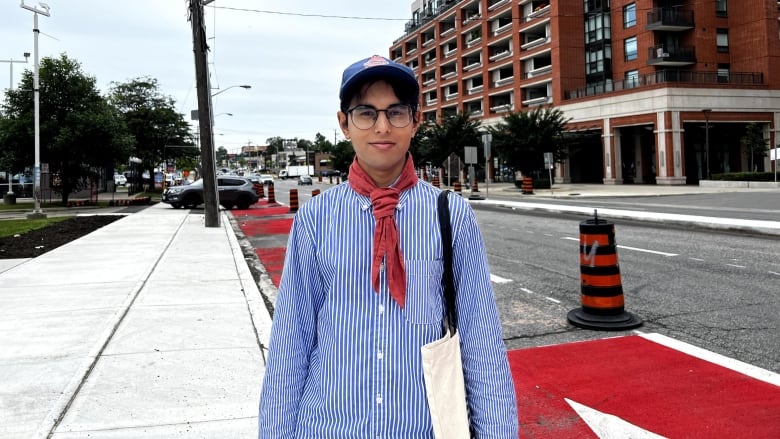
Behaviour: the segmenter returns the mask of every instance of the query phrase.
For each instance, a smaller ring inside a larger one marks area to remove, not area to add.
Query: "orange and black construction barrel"
[[[321,193],[320,189],[313,189],[311,193],[312,197],[319,195]]]
[[[275,196],[274,185],[273,183],[269,183],[267,192],[268,192],[267,200],[269,204],[272,203],[276,203]]]
[[[462,186],[460,182],[459,181],[455,181],[453,184],[453,191],[457,194],[462,196]]]
[[[527,176],[523,176],[522,181],[521,190],[522,194],[534,194],[533,189],[533,177]]]
[[[290,211],[291,212],[297,212],[299,206],[298,193],[297,189],[290,189],[289,197],[290,207],[289,205]]]
[[[594,213],[594,218],[580,222],[580,243],[579,247],[581,290],[581,307],[568,312],[567,318],[570,323],[581,328],[600,330],[617,330],[628,329],[640,326],[643,322],[639,317],[625,310],[622,283],[615,242],[614,224],[600,219]]]
[[[434,176],[432,180],[432,185],[437,188],[440,188],[440,180],[438,176]]]

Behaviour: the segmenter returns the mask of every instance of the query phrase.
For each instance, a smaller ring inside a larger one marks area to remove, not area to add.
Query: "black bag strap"
[[[438,215],[440,226],[443,250],[443,270],[442,281],[444,289],[445,308],[444,317],[444,325],[450,329],[450,334],[454,335],[457,329],[457,311],[455,303],[456,297],[456,293],[454,283],[452,241],[452,237],[448,199],[449,190],[443,190],[438,197]]]

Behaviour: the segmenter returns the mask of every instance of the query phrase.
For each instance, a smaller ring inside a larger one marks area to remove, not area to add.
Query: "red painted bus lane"
[[[517,391],[522,437],[539,438],[603,438],[607,437],[770,438],[780,437],[780,390],[776,374],[766,371],[769,381],[758,379],[637,335],[511,351],[508,355]],[[605,428],[599,431],[599,422]]]

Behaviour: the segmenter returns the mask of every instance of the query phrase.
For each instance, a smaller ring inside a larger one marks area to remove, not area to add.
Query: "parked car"
[[[231,209],[234,207],[241,209],[246,209],[259,200],[259,196],[255,191],[252,181],[248,178],[228,176],[218,176],[217,182],[219,197],[219,203],[226,209]],[[203,179],[200,179],[190,184],[186,185],[168,187],[163,194],[162,201],[169,204],[174,208],[178,208],[182,207],[193,208],[203,204]]]
[[[298,181],[298,185],[312,185],[313,183],[312,178],[308,175],[300,175]]]
[[[274,184],[274,180],[272,175],[268,174],[262,174],[259,176],[261,181],[264,185],[272,185]]]
[[[121,174],[115,174],[114,177],[114,182],[115,186],[126,186],[127,184],[127,179],[125,175]]]
[[[336,176],[340,176],[340,171],[336,170],[323,170],[322,169],[321,174],[323,177]]]

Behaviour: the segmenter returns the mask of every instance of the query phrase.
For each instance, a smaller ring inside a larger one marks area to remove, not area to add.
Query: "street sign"
[[[554,169],[553,154],[552,152],[545,152],[544,155],[544,164],[546,169]]]
[[[485,159],[489,159],[491,150],[492,134],[488,133],[482,135],[482,140],[484,148],[484,155]]]
[[[477,156],[477,147],[466,146],[465,148],[464,146],[465,163],[470,164],[476,164],[478,163]]]

